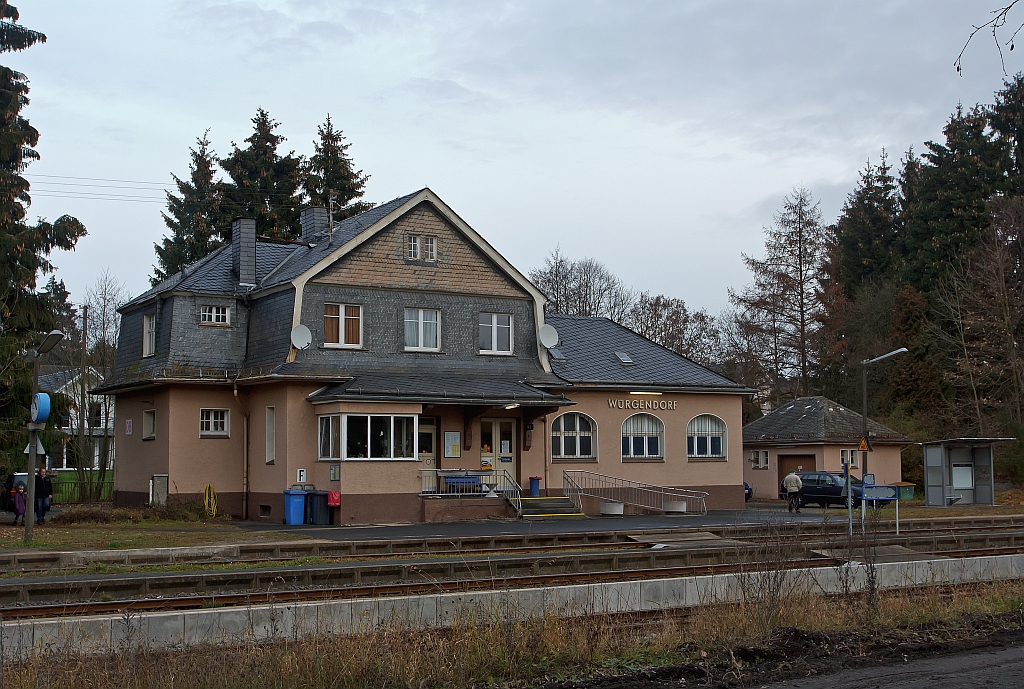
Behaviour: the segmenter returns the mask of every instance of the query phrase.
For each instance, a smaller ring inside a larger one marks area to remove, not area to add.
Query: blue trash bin
[[[537,476],[529,477],[529,497],[539,497],[540,485],[541,477]]]
[[[288,525],[300,525],[305,522],[306,500],[307,491],[299,490],[284,490],[284,500],[285,522]]]

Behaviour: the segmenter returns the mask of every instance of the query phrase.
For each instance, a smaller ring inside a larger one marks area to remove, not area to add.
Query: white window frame
[[[265,460],[266,464],[274,464],[276,460],[276,408],[273,406],[267,406],[265,420]]]
[[[860,451],[856,449],[841,449],[840,454],[841,466],[845,466],[848,462],[850,467],[851,468],[855,469],[859,468]]]
[[[200,321],[201,325],[212,326],[230,326],[231,322],[231,309],[229,306],[213,305],[202,305],[200,311]]]
[[[723,419],[714,414],[704,413],[693,417],[687,424],[687,458],[692,459],[728,459],[728,432],[727,425]],[[721,425],[723,430],[712,432],[697,432],[692,430],[693,424],[703,417],[710,417],[717,420]],[[701,437],[707,438],[707,453],[703,454],[699,453],[697,439]],[[721,452],[716,454],[712,450],[712,440],[715,436],[721,439]],[[690,441],[692,437],[694,439],[692,452]]]
[[[223,438],[230,437],[230,410],[225,408],[200,408],[200,437],[207,438]],[[218,428],[219,424],[223,424],[223,428]],[[222,419],[217,417],[222,414]]]
[[[155,355],[156,333],[155,325],[156,317],[156,313],[148,313],[143,315],[143,334],[142,357],[150,357]]]
[[[407,260],[419,260],[420,256],[420,239],[419,235],[410,235],[407,237],[406,248],[406,254]]]
[[[436,262],[437,258],[437,238],[433,236],[420,236],[420,252],[421,260],[429,262]]]
[[[665,424],[660,418],[652,414],[644,412],[628,416],[623,421],[620,428],[622,439],[631,438],[628,447],[630,453],[622,452],[622,461],[662,461],[665,457]],[[626,433],[625,427],[628,421],[639,416],[648,416],[656,420],[660,426],[660,430],[656,433]],[[644,437],[644,454],[633,454],[634,443],[633,439],[637,437]],[[650,454],[649,438],[658,437],[658,454]]]
[[[153,440],[156,436],[156,409],[149,409],[147,410],[143,410],[142,422],[142,440]]]
[[[514,354],[514,318],[512,314],[505,313],[489,312],[481,312],[478,320],[482,321],[485,316],[490,316],[491,339],[492,349],[480,349],[478,353],[487,355],[510,356]],[[498,325],[498,316],[508,316],[509,320],[509,347],[508,351],[496,349],[498,341],[497,335],[499,327],[505,327]],[[479,341],[479,328],[485,327],[484,323],[480,322],[478,326],[478,343]]]
[[[352,414],[344,413],[318,415],[317,420],[318,436],[317,441],[318,461],[328,461],[332,462],[345,461],[368,462],[419,462],[418,436],[419,432],[419,417],[415,414]],[[367,417],[367,438],[369,438],[373,418],[389,418],[390,448],[391,457],[347,457],[348,434],[348,417]],[[413,420],[413,455],[409,457],[395,457],[394,428],[396,418],[405,418]],[[340,444],[335,453],[334,442],[335,438],[332,432],[327,456],[322,456],[324,420],[328,420],[328,429],[333,428],[333,419],[339,419],[340,425],[338,436]]]
[[[441,351],[441,312],[439,309],[423,308],[406,308],[403,312],[403,327],[402,332],[403,342],[405,342],[405,326],[406,322],[410,322],[407,316],[409,311],[417,312],[418,334],[418,346],[411,346],[406,343],[404,349],[409,351],[437,352]],[[426,347],[422,346],[423,342],[424,320],[423,315],[427,312],[433,312],[437,314],[436,324],[437,342],[436,346],[430,347]]]
[[[326,327],[325,327],[323,347],[327,348],[348,349],[363,349],[363,306],[358,304],[349,304],[337,302],[325,302],[324,307],[330,305],[339,307],[339,342],[330,342],[326,341]],[[359,332],[357,343],[345,343],[346,308],[353,307],[358,309]],[[325,312],[324,319],[328,317]]]
[[[560,444],[561,454],[555,454],[552,447],[551,459],[561,461],[592,461],[598,459],[598,426],[596,420],[588,415],[581,412],[566,412],[553,419],[550,425],[551,429],[549,436],[549,443],[553,437],[561,438]],[[591,426],[591,430],[587,432],[579,430],[578,418],[575,431],[568,431],[564,430],[564,418],[574,414],[587,419]],[[577,455],[564,455],[564,440],[567,436],[576,438]],[[578,438],[582,436],[589,436],[591,440],[591,453],[587,455],[579,454],[580,443]],[[563,428],[557,431],[553,428],[559,420],[562,420]]]
[[[752,450],[751,458],[752,469],[769,469],[769,450]]]

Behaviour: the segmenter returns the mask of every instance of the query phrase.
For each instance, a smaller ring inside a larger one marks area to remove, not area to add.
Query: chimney
[[[321,207],[309,207],[302,210],[300,215],[301,231],[301,241],[306,242],[313,242],[318,241],[313,237],[318,233],[323,233],[325,237],[329,231],[329,221],[327,208]]]
[[[254,219],[235,219],[232,225],[232,243],[233,271],[238,278],[240,285],[247,286],[254,286],[256,282],[256,228]]]

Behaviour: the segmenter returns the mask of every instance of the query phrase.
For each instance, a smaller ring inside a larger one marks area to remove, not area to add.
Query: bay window
[[[399,415],[336,414],[319,416],[319,454],[321,460],[343,459],[396,460],[411,460],[416,458],[416,416]]]

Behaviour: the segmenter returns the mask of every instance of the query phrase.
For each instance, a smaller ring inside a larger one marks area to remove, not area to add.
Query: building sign
[[[677,407],[677,401],[671,400],[647,399],[629,399],[607,399],[609,408],[617,409],[642,410],[675,410]]]

